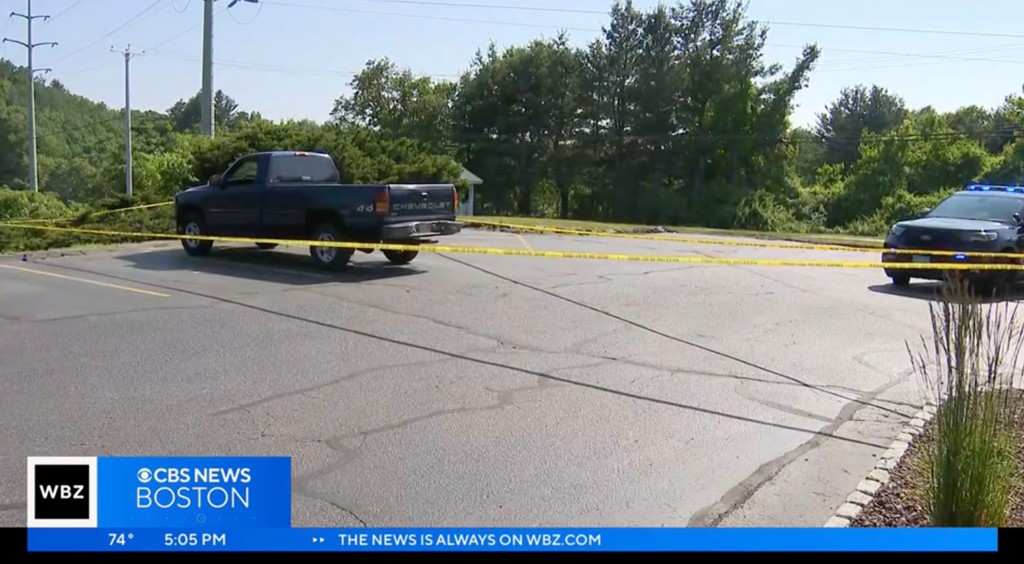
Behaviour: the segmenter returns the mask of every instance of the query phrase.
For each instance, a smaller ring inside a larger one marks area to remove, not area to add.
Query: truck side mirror
[[[932,208],[922,208],[919,213],[919,216],[921,217],[928,216],[926,215],[932,211]]]
[[[209,182],[210,187],[221,187],[221,175],[215,174],[210,177]]]

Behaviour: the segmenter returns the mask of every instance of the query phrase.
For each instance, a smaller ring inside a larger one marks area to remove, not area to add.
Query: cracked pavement
[[[0,516],[0,526],[24,526],[25,457],[33,455],[286,455],[293,464],[293,526],[821,526],[855,487],[922,400],[910,372],[906,345],[928,332],[927,282],[897,293],[876,270],[707,265],[423,253],[408,267],[388,266],[379,254],[357,254],[350,271],[331,275],[311,268],[305,248],[283,248],[269,252],[235,246],[219,248],[207,259],[189,259],[174,241],[93,249],[67,256],[0,257]],[[873,260],[873,255],[528,234],[522,236],[533,249],[726,257]],[[511,234],[468,230],[444,243],[522,249],[523,242]]]

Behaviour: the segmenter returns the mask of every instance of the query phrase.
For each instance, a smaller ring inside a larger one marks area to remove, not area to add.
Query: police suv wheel
[[[189,239],[186,237],[181,240],[184,249],[189,256],[204,256],[210,253],[214,241],[198,239]],[[204,220],[199,216],[194,214],[185,218],[181,224],[180,231],[183,235],[202,236],[207,234]]]
[[[905,287],[909,286],[910,282],[910,276],[896,275],[898,276],[892,276],[891,279],[893,285],[900,287]]]

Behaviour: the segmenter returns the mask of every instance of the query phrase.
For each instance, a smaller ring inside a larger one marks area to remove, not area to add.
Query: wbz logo
[[[56,499],[67,500],[74,500],[82,502],[88,501],[85,493],[87,490],[87,484],[68,485],[42,484],[38,485],[38,497],[37,502],[41,501],[45,502]],[[82,467],[70,466],[57,466],[55,467],[46,467],[47,470],[55,468],[65,471],[69,469],[79,470]],[[77,513],[81,510],[69,511],[67,516],[74,518],[79,516]],[[45,512],[41,509],[38,509],[37,515]],[[38,504],[36,508],[41,508]]]
[[[28,490],[27,495],[28,527],[97,527],[96,494],[97,477],[96,470],[97,466],[95,457],[28,457]]]

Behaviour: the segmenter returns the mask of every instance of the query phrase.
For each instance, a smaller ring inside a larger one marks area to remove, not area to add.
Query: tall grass
[[[925,352],[911,355],[915,370],[928,386],[932,403],[938,407],[931,426],[924,467],[927,474],[927,506],[933,527],[995,527],[1007,525],[1016,491],[1015,447],[1009,426],[1017,408],[1011,389],[1016,387],[1020,366],[1019,361],[1024,342],[1024,326],[1017,319],[1017,305],[984,303],[964,280],[951,279],[944,286],[939,297],[930,307],[932,331],[931,347],[924,341]]]

